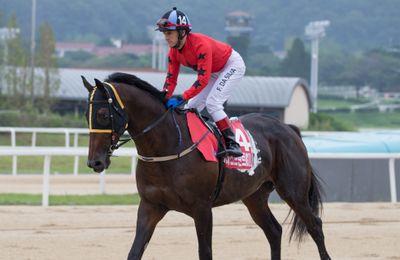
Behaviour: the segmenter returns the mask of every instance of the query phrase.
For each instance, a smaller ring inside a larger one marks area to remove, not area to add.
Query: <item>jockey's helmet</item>
[[[172,7],[174,8],[170,11],[166,12],[158,21],[156,30],[158,30],[162,32],[167,31],[171,31],[178,30],[176,31],[184,30],[188,32],[190,32],[192,28],[188,17],[181,11],[177,10],[177,7]]]

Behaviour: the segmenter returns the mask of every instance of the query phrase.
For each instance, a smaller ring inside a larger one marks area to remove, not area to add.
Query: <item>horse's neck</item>
[[[184,115],[173,114],[168,112],[167,111],[168,115],[151,130],[135,140],[136,145],[138,150],[138,153],[144,156],[162,156],[180,153],[182,149],[186,148],[187,144],[189,141],[187,130],[185,123]],[[153,122],[159,118],[154,117]],[[173,115],[176,119],[174,121]]]
[[[162,156],[174,152],[178,152],[179,140],[179,131],[176,126],[178,125],[181,132],[182,140],[182,145],[186,144],[188,138],[184,138],[187,136],[187,127],[185,127],[185,115],[181,115],[174,112],[173,116],[171,112],[166,112],[162,105],[155,103],[154,99],[145,96],[141,99],[135,98],[127,102],[126,109],[129,119],[128,131],[132,137],[139,136],[134,140],[139,153],[144,156]],[[149,131],[143,134],[140,133],[159,119],[165,114],[163,113],[169,113]]]

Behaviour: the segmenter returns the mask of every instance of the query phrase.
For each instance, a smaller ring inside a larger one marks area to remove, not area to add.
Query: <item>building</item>
[[[237,51],[241,54],[245,61],[247,57],[247,52],[250,42],[250,34],[254,29],[249,25],[252,19],[251,15],[245,12],[241,11],[236,11],[227,14],[225,18],[225,30],[227,33],[227,42]]]
[[[137,56],[149,55],[152,54],[152,44],[123,44],[120,42],[114,46],[97,46],[92,43],[85,43],[63,42],[56,42],[56,52],[58,57],[64,57],[65,53],[69,52],[73,52],[82,51],[90,53],[98,57],[105,57],[110,55],[129,54],[133,54]]]
[[[66,42],[57,42],[56,45],[56,53],[58,57],[64,57],[66,52],[75,52],[82,51],[90,53],[94,53],[93,52],[96,46],[92,43],[84,43]]]
[[[236,88],[231,97],[226,104],[226,111],[229,116],[239,116],[248,113],[257,112],[267,114],[276,117],[286,123],[293,124],[301,128],[307,128],[309,120],[309,110],[311,106],[309,93],[307,84],[303,79],[297,78],[266,77],[256,76],[245,76]],[[53,109],[60,112],[72,112],[81,113],[86,110],[87,104],[88,94],[82,83],[81,75],[85,76],[94,85],[94,77],[102,81],[115,71],[88,69],[81,69],[63,68],[58,70],[60,85],[53,95],[57,100]],[[146,71],[124,71],[124,72],[133,74],[161,90],[165,80],[166,74],[162,72]],[[182,94],[184,90],[191,86],[196,79],[197,75],[193,74],[186,74],[180,73],[178,80],[178,84],[174,94]],[[3,88],[0,88],[0,94],[7,95],[6,81],[3,81]],[[35,91],[37,96],[41,96],[42,91],[37,84]],[[39,75],[43,74],[42,69],[37,68],[34,75]]]
[[[309,111],[311,104],[307,82],[299,78],[264,77],[246,76],[242,81],[230,98],[226,105],[226,111],[231,116],[241,115],[253,112],[259,112],[272,115],[287,123],[293,124],[304,129],[308,126],[309,118]],[[80,76],[83,75],[94,85],[93,79],[96,78],[103,80],[114,71],[83,69],[59,69],[61,85],[56,95],[59,100],[58,109],[67,110],[82,110],[86,108],[86,103],[88,96],[87,90],[83,87]],[[157,88],[161,89],[164,84],[166,73],[158,72],[136,71],[128,71],[127,73],[135,74],[138,77],[148,82]],[[192,85],[196,78],[196,74],[180,74],[177,87],[174,93],[181,94],[187,88]]]

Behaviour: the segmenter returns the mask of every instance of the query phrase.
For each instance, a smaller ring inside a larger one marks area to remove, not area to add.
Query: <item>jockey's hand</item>
[[[163,99],[163,102],[165,105],[168,100],[167,96],[168,92],[167,90],[162,90],[161,93],[161,95]]]
[[[177,95],[172,97],[167,101],[166,106],[168,108],[175,108],[185,103],[185,101],[181,95]]]

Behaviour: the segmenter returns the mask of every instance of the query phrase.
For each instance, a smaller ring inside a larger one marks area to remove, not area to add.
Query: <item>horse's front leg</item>
[[[137,218],[136,233],[134,241],[128,256],[128,260],[141,259],[141,258],[148,243],[158,222],[163,218],[168,210],[164,207],[146,202],[143,198],[139,205]]]
[[[211,204],[210,206],[201,207],[196,210],[193,216],[195,224],[198,240],[199,260],[212,260],[212,229],[213,225]]]

